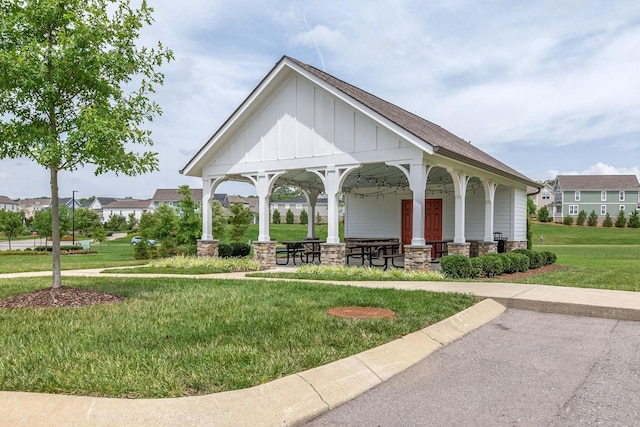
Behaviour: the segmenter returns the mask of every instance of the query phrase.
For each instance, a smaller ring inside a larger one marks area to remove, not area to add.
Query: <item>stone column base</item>
[[[276,241],[271,241],[269,242],[253,242],[254,252],[254,260],[258,262],[262,269],[271,269],[276,267]]]
[[[507,241],[506,244],[506,252],[511,251],[517,249],[527,249],[527,241]]]
[[[492,241],[490,242],[478,242],[478,256],[483,256],[492,253],[497,253],[497,243]]]
[[[346,265],[346,244],[342,243],[334,244],[325,243],[320,245],[321,257],[321,265],[333,265],[342,266]]]
[[[447,245],[448,251],[448,255],[463,255],[467,257],[471,256],[470,255],[470,246],[472,246],[468,243],[448,243]]]
[[[217,258],[219,255],[218,248],[219,240],[209,240],[197,239],[197,257],[210,258]]]
[[[431,251],[432,245],[404,245],[404,269],[412,271],[429,271],[431,268]]]

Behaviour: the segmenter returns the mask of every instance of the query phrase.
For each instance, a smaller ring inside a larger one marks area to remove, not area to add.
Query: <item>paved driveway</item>
[[[601,426],[640,426],[640,322],[626,321],[540,313],[510,309],[506,313],[456,342],[439,350],[423,361],[370,391],[311,422],[308,426]]]

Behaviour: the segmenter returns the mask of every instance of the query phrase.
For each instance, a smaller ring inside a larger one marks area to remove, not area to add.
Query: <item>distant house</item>
[[[74,208],[75,205],[75,209],[82,207],[83,207],[79,200],[76,198],[77,199],[71,198],[59,198],[59,206],[65,206],[70,210]]]
[[[533,195],[531,197],[536,205],[538,210],[544,206],[548,206],[553,203],[555,191],[553,186],[547,182],[545,182],[542,187],[540,191]]]
[[[305,196],[300,196],[292,199],[279,201],[271,201],[270,206],[271,215],[276,209],[281,214],[282,222],[284,222],[287,211],[291,210],[294,215],[294,222],[298,223],[301,212],[304,210],[310,216],[310,206]],[[315,209],[316,223],[318,218],[323,222],[327,222],[328,208],[328,201],[326,195],[320,195],[316,201]],[[339,205],[339,218],[343,219],[343,205]]]
[[[26,218],[34,218],[35,213],[49,208],[51,204],[51,198],[26,198],[18,201],[18,206],[19,210],[23,211]]]
[[[584,211],[589,215],[593,210],[601,219],[608,214],[612,217],[617,216],[621,210],[629,214],[640,207],[640,183],[635,175],[558,175],[555,182],[554,191],[555,198],[552,207],[554,222],[561,222],[565,216],[573,216],[577,217],[580,211]]]
[[[0,210],[12,211],[19,211],[18,204],[18,203],[6,196],[0,196]]]
[[[109,217],[109,215],[105,215],[103,211],[104,207],[112,203],[122,199],[110,197],[96,197],[90,203],[87,207],[95,211],[99,214],[100,218],[104,223]]]
[[[142,214],[151,210],[151,200],[120,199],[113,201],[102,208],[102,212],[104,216],[104,221],[108,220],[112,215],[121,216],[128,219],[129,215],[133,214],[137,220],[140,220]]]
[[[177,207],[179,201],[183,199],[183,196],[178,193],[178,189],[157,189],[154,194],[151,200],[151,209],[153,210],[157,209],[160,204],[167,204],[173,207]],[[202,189],[191,189],[191,196],[199,210],[202,200]],[[219,201],[225,209],[229,207],[229,202],[226,194],[215,194],[214,199]]]
[[[235,196],[229,195],[227,198],[229,205],[236,203],[240,203],[251,211],[253,215],[252,223],[257,225],[258,213],[258,197],[246,197],[234,195]],[[231,216],[231,212],[225,208],[225,215]]]

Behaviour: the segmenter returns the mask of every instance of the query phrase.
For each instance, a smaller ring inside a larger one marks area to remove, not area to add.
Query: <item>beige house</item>
[[[494,232],[508,238],[507,249],[526,246],[527,186],[539,189],[540,185],[443,128],[309,65],[285,56],[274,67],[244,101],[183,168],[183,175],[201,177],[203,184],[203,235],[200,243],[204,250],[217,242],[211,233],[210,204],[216,188],[222,181],[238,181],[254,184],[258,198],[259,236],[253,247],[256,258],[267,267],[273,265],[271,254],[275,254],[275,242],[271,241],[269,231],[270,193],[278,186],[298,187],[305,193],[310,208],[309,217],[314,217],[319,194],[327,195],[327,238],[322,247],[322,263],[345,263],[345,246],[338,233],[340,200],[344,200],[344,236],[396,238],[404,244],[405,264],[415,268],[429,268],[423,261],[432,241],[449,241],[449,253],[470,254],[470,245],[475,244],[480,254],[495,251]],[[308,237],[315,236],[314,223],[309,221]]]

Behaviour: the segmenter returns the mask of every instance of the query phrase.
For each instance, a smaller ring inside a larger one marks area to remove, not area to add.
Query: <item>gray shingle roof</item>
[[[363,90],[336,78],[312,66],[303,63],[293,58],[284,56],[289,60],[387,119],[434,147],[434,151],[446,157],[450,157],[470,163],[485,169],[490,169],[501,175],[507,175],[537,188],[540,186],[524,175],[501,162],[471,144],[439,126]]]
[[[640,190],[640,185],[635,175],[558,175],[556,179],[561,190]]]
[[[103,209],[145,209],[149,207],[151,203],[151,200],[143,200],[125,199],[123,200],[117,200],[110,203],[104,206],[103,205]]]

